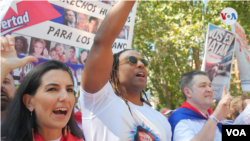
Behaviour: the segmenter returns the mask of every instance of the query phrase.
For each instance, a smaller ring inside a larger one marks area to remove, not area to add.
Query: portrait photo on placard
[[[67,60],[66,55],[66,48],[64,44],[55,42],[51,42],[50,53],[49,51],[50,57],[50,59],[54,60],[58,60],[62,62],[65,62]]]
[[[103,22],[102,21],[102,20],[92,16],[89,16],[88,21],[88,32],[91,33],[96,34],[97,31],[99,27],[99,23]]]
[[[19,34],[14,33],[10,34],[15,38],[15,45],[16,53],[22,55],[26,55],[24,56],[28,55],[28,52],[30,44],[31,37]]]
[[[77,18],[76,17],[77,15],[75,11],[68,9],[64,9],[64,13],[63,18],[64,16],[63,20],[64,20],[63,24],[68,26],[71,27],[76,28],[76,20]]]
[[[50,48],[50,44],[51,42],[49,41],[37,38],[31,37],[30,47],[29,51],[29,55],[36,56],[34,57],[45,59],[49,59],[49,54],[48,52]]]
[[[78,60],[77,64],[81,65],[85,65],[89,52],[89,50],[80,48],[79,47]]]
[[[88,16],[84,14],[80,13],[77,13],[77,23],[76,28],[84,31],[88,31]]]
[[[78,57],[77,56],[78,52],[78,48],[77,48],[73,46],[67,46],[66,48],[66,52],[67,62],[65,63],[76,64],[77,64],[77,61]]]
[[[120,33],[119,34],[117,38],[120,39],[126,39],[127,41],[129,33],[129,28],[131,27],[127,26],[124,26]]]

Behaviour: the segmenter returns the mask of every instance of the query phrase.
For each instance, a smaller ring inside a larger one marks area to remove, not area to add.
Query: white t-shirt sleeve
[[[250,125],[250,104],[247,104],[247,106],[239,116],[238,116],[233,124],[239,124],[246,125],[244,124]]]
[[[79,97],[81,98],[80,101],[81,108],[83,115],[82,113],[82,118],[92,118],[104,110],[108,105],[114,101],[114,99],[118,98],[114,92],[112,87],[110,83],[111,82],[107,82],[103,88],[97,92],[93,94],[89,93],[85,91],[81,88],[80,93],[81,96]]]
[[[182,120],[180,121],[179,121],[174,130],[174,134],[173,141],[188,141],[195,137],[196,135],[192,128],[189,127],[193,127],[188,123],[188,120]]]

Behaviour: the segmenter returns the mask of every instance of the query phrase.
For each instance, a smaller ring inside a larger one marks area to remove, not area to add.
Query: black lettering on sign
[[[225,56],[232,42],[233,42],[234,36],[233,34],[224,30],[220,29],[215,29],[209,32],[208,44],[208,46],[207,50],[217,55],[221,56]]]
[[[89,38],[86,36],[81,37],[81,35],[79,35],[76,41],[77,42],[81,42],[83,44],[87,44],[88,46],[89,42],[90,38]]]
[[[130,15],[127,19],[128,24],[130,21]]]
[[[72,32],[66,32],[68,31],[61,29],[63,30],[59,29],[54,30],[56,29],[55,28],[51,26],[50,26],[48,31],[47,34],[53,34],[53,36],[54,36],[66,39],[70,40],[72,36]]]
[[[99,14],[104,15],[106,15],[108,10],[103,8],[102,8],[99,13]]]
[[[235,140],[243,140],[241,141],[249,140],[250,134],[250,125],[223,125],[222,128],[222,141]]]
[[[74,5],[79,8],[85,9],[92,12],[95,12],[95,8],[98,7],[92,3],[88,1],[76,0],[72,0],[68,1],[68,0],[67,1],[63,0],[59,0],[62,2],[67,2],[67,4],[72,5]]]
[[[117,42],[119,43],[115,42],[114,43],[112,46],[112,48],[117,49],[126,49],[127,47],[127,43],[123,43]]]

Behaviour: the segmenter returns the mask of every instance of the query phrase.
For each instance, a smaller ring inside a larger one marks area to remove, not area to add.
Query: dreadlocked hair
[[[128,106],[128,101],[125,97],[125,93],[123,91],[120,86],[120,83],[118,75],[119,57],[122,53],[126,51],[130,50],[132,49],[126,49],[124,50],[123,50],[113,55],[113,64],[112,69],[109,80],[116,95],[120,97],[126,104],[128,107],[131,114],[132,116],[132,114],[129,104]],[[148,100],[147,96],[146,95],[144,91],[142,91],[145,96],[147,99],[146,101],[142,96],[142,94],[141,92],[140,99],[141,101],[146,103],[147,104],[152,107],[152,106]]]

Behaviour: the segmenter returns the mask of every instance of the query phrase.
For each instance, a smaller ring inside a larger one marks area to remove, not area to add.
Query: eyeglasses
[[[144,65],[145,66],[147,67],[148,66],[148,62],[144,59],[140,59],[133,56],[128,56],[126,57],[119,62],[119,63],[126,59],[128,59],[129,63],[132,64],[137,64],[138,60],[140,60]]]

